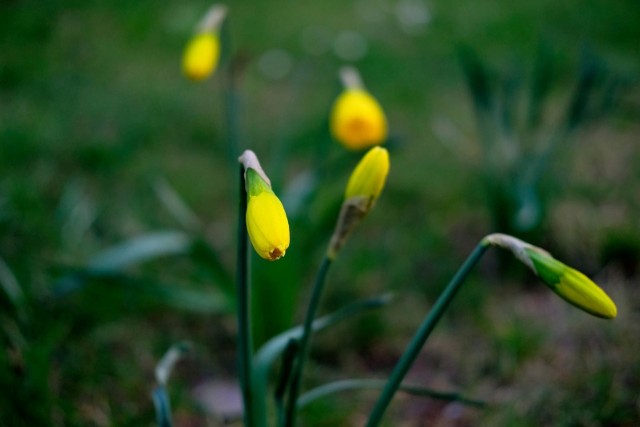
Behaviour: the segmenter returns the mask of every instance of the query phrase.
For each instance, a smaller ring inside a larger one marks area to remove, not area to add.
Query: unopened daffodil
[[[484,243],[499,246],[511,251],[516,257],[526,265],[553,291],[567,302],[597,317],[611,319],[617,317],[617,308],[615,304],[607,294],[587,276],[563,263],[544,250],[511,236],[497,233],[485,237]]]
[[[388,150],[381,147],[374,147],[365,154],[350,176],[345,193],[345,197],[337,223],[328,250],[328,258],[333,259],[344,244],[348,236],[358,223],[370,212],[381,193],[385,185],[390,166]]]
[[[183,57],[182,66],[183,72],[186,77],[194,81],[200,81],[205,79],[211,75],[215,70],[218,64],[220,56],[220,48],[219,29],[226,14],[226,7],[221,5],[214,5],[209,10],[197,27],[195,33],[186,46]]]
[[[337,98],[332,108],[330,119],[330,126],[333,137],[347,148],[353,150],[359,150],[384,143],[387,137],[387,119],[379,103],[364,87],[357,71],[352,68],[344,68],[341,73],[344,87],[344,91]]]
[[[245,183],[248,200],[247,204],[246,219],[247,231],[253,247],[260,257],[272,261],[276,260],[284,256],[290,244],[290,232],[286,213],[282,204],[271,188],[270,181],[262,169],[253,151],[246,150],[240,158],[245,168]]]

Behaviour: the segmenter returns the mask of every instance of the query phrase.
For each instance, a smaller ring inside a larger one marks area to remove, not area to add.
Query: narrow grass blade
[[[548,43],[540,42],[532,73],[527,124],[528,129],[531,131],[539,127],[544,119],[543,114],[543,110],[544,104],[550,93],[551,87],[553,83],[553,78],[555,70],[553,53]]]
[[[189,352],[191,347],[187,342],[180,342],[170,347],[157,364],[155,370],[155,376],[158,383],[163,386],[166,386],[169,378],[177,362]]]
[[[19,308],[23,299],[24,299],[24,294],[21,287],[13,273],[9,267],[4,260],[0,256],[0,286],[4,291],[8,298],[15,307]]]
[[[566,133],[572,132],[586,121],[589,111],[589,106],[595,91],[601,83],[604,73],[601,62],[593,55],[589,53],[585,53],[583,58],[577,83],[567,109],[565,124]]]
[[[387,382],[383,380],[367,379],[348,379],[329,383],[318,387],[300,396],[298,400],[298,406],[300,410],[316,400],[339,392],[355,390],[382,389]],[[399,388],[399,390],[411,395],[426,397],[442,400],[459,402],[466,405],[480,407],[486,406],[486,402],[465,397],[459,393],[438,391],[413,385],[402,384]]]
[[[165,387],[159,386],[152,391],[152,397],[154,405],[156,411],[156,415],[157,423],[159,427],[173,427],[170,404]]]
[[[285,403],[284,401],[286,392],[290,383],[296,356],[299,351],[299,341],[291,339],[288,343],[283,355],[278,382],[274,391],[274,399],[276,404],[278,424],[282,426],[285,418]]]
[[[176,364],[190,349],[190,344],[183,342],[171,346],[157,364],[155,370],[155,376],[159,385],[152,391],[152,397],[156,411],[157,423],[159,427],[173,427],[170,403],[166,388],[170,376]]]
[[[56,216],[60,226],[60,234],[63,242],[69,247],[75,247],[80,243],[91,227],[97,216],[97,211],[94,203],[86,191],[84,183],[75,179],[68,182],[65,186],[56,211]]]
[[[214,249],[204,238],[196,237],[190,247],[189,254],[190,259],[194,262],[205,272],[210,276],[228,300],[232,303],[236,300],[236,291],[234,281],[226,266],[222,262],[218,254]]]
[[[190,208],[175,189],[174,189],[164,177],[157,177],[152,184],[156,195],[167,211],[181,226],[190,231],[197,231],[202,229],[202,225],[197,216]]]
[[[520,76],[521,72],[515,65],[504,78],[502,82],[501,93],[500,114],[502,131],[507,136],[506,141],[516,143],[517,139],[515,136],[517,126],[518,108],[518,97],[522,83]]]
[[[195,313],[210,314],[226,312],[231,312],[233,303],[222,294],[210,287],[206,288],[197,288],[176,283],[164,283],[153,279],[133,277],[120,273],[103,273],[90,270],[80,270],[65,276],[54,283],[53,288],[54,296],[62,297],[80,289],[90,284],[94,287],[102,286],[108,288],[103,292],[104,298],[126,299],[128,307],[143,308],[150,305],[154,306],[161,305]]]
[[[482,111],[487,112],[492,110],[494,102],[491,86],[487,69],[480,59],[476,52],[466,46],[458,47],[458,57],[462,67],[467,83],[468,88],[472,97],[473,104],[477,113]]]
[[[165,256],[181,254],[187,253],[191,246],[193,240],[187,233],[176,231],[162,231],[146,234],[148,235],[139,236],[105,250],[92,258],[88,264],[88,268],[95,271],[107,272],[120,270],[133,265]]]

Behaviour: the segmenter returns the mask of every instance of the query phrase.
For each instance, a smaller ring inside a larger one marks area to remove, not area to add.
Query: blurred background
[[[619,317],[611,322],[593,318],[565,304],[521,266],[490,252],[462,290],[408,376],[409,382],[487,400],[490,406],[482,410],[455,403],[398,395],[387,416],[388,426],[640,426],[640,292],[638,282],[640,255],[640,2],[629,0],[558,1],[356,0],[227,2],[230,12],[223,29],[224,53],[216,75],[200,85],[186,80],[179,69],[184,47],[209,1],[32,1],[4,0],[0,5],[0,335],[0,426],[153,426],[154,365],[172,344],[189,340],[194,350],[176,369],[169,388],[177,426],[219,425],[234,405],[235,331],[233,292],[237,172],[228,145],[230,108],[237,123],[239,145],[257,152],[290,214],[293,241],[285,259],[275,264],[254,259],[255,335],[257,345],[300,321],[309,286],[332,231],[348,175],[362,153],[349,152],[330,138],[327,115],[341,89],[337,72],[344,63],[357,66],[369,91],[379,100],[389,117],[391,170],[387,186],[375,209],[349,241],[331,272],[321,312],[327,313],[360,299],[393,291],[397,299],[387,307],[346,321],[314,341],[307,387],[340,378],[385,377],[431,305],[475,244],[485,235],[498,230],[523,237],[595,279],[618,304]],[[377,393],[369,391],[323,399],[301,412],[305,426],[362,425]]]

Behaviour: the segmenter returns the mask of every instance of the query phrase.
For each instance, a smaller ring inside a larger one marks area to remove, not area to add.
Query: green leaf
[[[108,272],[117,271],[133,265],[165,256],[188,253],[194,239],[184,232],[174,231],[161,231],[151,233],[133,238],[125,242],[105,250],[92,258],[88,264],[88,268],[95,271]]]
[[[467,46],[462,46],[458,48],[458,57],[467,81],[467,85],[471,95],[476,112],[480,115],[483,110],[486,113],[493,110],[494,103],[493,94],[493,90],[487,69],[476,52]]]
[[[256,419],[265,419],[266,415],[266,401],[264,400],[267,393],[267,387],[270,370],[273,364],[284,352],[290,344],[291,340],[298,340],[302,337],[303,327],[299,325],[280,334],[272,338],[261,347],[254,357],[254,369],[253,382],[254,394],[257,398],[256,407],[258,414],[256,414]],[[329,327],[338,322],[367,310],[378,308],[389,304],[393,298],[391,294],[388,293],[383,295],[369,299],[355,302],[335,312],[317,319],[313,322],[312,329],[314,333]]]
[[[539,45],[531,79],[531,84],[528,115],[528,129],[531,131],[540,126],[543,120],[543,106],[550,93],[553,81],[555,68],[553,52],[551,46],[542,40]]]
[[[318,399],[329,395],[344,391],[354,390],[381,389],[386,385],[386,380],[362,379],[348,379],[325,384],[313,389],[299,397],[297,404],[300,409]],[[456,392],[443,392],[412,385],[400,385],[399,390],[411,395],[427,397],[442,400],[459,402],[467,405],[481,407],[486,406],[486,402],[467,398]]]
[[[189,352],[191,346],[185,342],[180,342],[170,347],[157,364],[155,370],[155,376],[158,383],[165,387],[176,363],[185,355]]]
[[[193,211],[181,197],[177,191],[173,188],[165,178],[161,177],[157,177],[152,184],[155,192],[158,198],[168,212],[183,228],[194,232],[202,229],[202,225],[197,216]]]
[[[172,427],[173,425],[169,400],[166,391],[164,387],[160,386],[155,388],[152,394],[152,398],[153,400],[156,413],[157,422],[159,427]]]
[[[79,270],[71,274],[67,275],[54,283],[52,292],[56,296],[63,296],[80,289],[89,284],[104,298],[126,299],[128,306],[141,307],[158,304],[190,312],[208,314],[232,311],[233,303],[213,287],[197,288],[177,283],[164,283],[152,279],[133,277],[120,273],[105,273],[89,270]],[[106,303],[102,305],[110,305]]]
[[[190,249],[189,254],[190,259],[195,263],[214,280],[216,284],[228,300],[232,303],[235,301],[236,295],[235,283],[232,277],[229,273],[226,267],[221,261],[217,253],[214,249],[204,238],[196,237],[193,242]]]
[[[11,302],[16,308],[20,308],[22,302],[24,298],[24,294],[21,287],[13,273],[4,260],[0,256],[0,287],[5,293]]]

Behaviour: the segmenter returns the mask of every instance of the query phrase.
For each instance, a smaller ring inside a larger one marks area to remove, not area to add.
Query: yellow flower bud
[[[197,81],[203,80],[213,73],[218,63],[220,52],[220,45],[218,35],[210,32],[206,32],[195,35],[188,44],[183,57],[183,71],[186,77],[192,80]]]
[[[370,198],[374,201],[378,198],[384,186],[389,170],[389,155],[386,149],[379,147],[375,147],[370,149],[358,164],[349,179],[345,194],[346,199],[358,196],[362,196]]]
[[[328,249],[328,257],[333,259],[344,244],[348,236],[355,227],[368,213],[372,208],[384,187],[389,170],[389,156],[386,149],[379,147],[372,147],[358,164],[350,177],[345,194],[345,199],[342,206],[339,218]]]
[[[187,78],[196,81],[204,80],[214,72],[219,61],[220,53],[220,42],[218,32],[220,26],[226,15],[227,11],[226,6],[217,4],[211,7],[204,16],[196,28],[195,34],[188,43],[184,52],[182,66],[183,72]]]
[[[252,151],[246,151],[240,158],[245,167],[245,182],[248,200],[246,215],[247,230],[252,245],[257,253],[266,260],[274,261],[284,256],[290,244],[290,232],[286,213],[282,204],[271,188],[270,183]]]
[[[526,265],[559,296],[571,304],[595,316],[609,319],[617,317],[617,308],[615,304],[605,292],[586,276],[580,272],[555,259],[552,255],[542,249],[529,244],[511,236],[497,233],[485,237],[483,241],[487,244],[499,246],[511,251],[516,257]]]
[[[339,95],[332,108],[330,120],[330,126],[333,137],[347,148],[353,150],[357,150],[384,143],[387,137],[387,120],[381,107],[374,97],[365,90],[355,70],[347,68],[347,75],[345,79],[343,70],[343,79],[346,87],[343,93]]]
[[[617,307],[607,294],[584,274],[572,268],[557,260],[547,253],[533,247],[525,249],[531,260],[537,275],[557,294],[568,302],[595,316],[611,319],[617,317]]]

